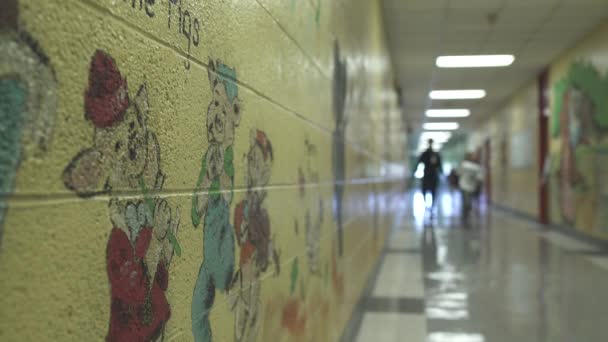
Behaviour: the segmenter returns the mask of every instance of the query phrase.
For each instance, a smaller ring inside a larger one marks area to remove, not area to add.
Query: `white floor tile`
[[[596,251],[597,249],[591,245],[569,237],[561,233],[557,232],[549,232],[541,234],[546,240],[563,249],[571,251]]]
[[[426,319],[424,315],[417,315],[394,313],[368,313],[364,314],[358,337],[356,342],[425,342],[427,330],[426,323]]]
[[[421,267],[421,256],[416,254],[394,253],[388,253],[384,258],[373,292],[373,296],[388,297],[414,297],[419,298],[424,296],[423,279]]]

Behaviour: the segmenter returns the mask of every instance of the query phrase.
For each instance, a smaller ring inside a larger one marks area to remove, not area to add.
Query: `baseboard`
[[[489,206],[493,208],[520,218],[529,221],[531,221],[536,224],[543,226],[549,226],[541,224],[535,216],[526,212],[499,204],[495,203],[491,203]]]
[[[493,203],[489,206],[493,208],[513,216],[533,223],[543,229],[551,230],[559,232],[567,236],[592,245],[598,248],[603,252],[608,252],[608,241],[596,238],[583,233],[573,227],[567,225],[554,223],[544,224],[539,223],[536,217],[525,212],[498,204]]]

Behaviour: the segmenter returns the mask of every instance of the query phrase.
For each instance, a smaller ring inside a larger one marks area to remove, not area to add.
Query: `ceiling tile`
[[[396,74],[404,90],[404,105],[403,112],[407,119],[407,124],[416,130],[420,129],[420,123],[426,120],[423,112],[430,104],[434,107],[453,107],[466,106],[472,110],[472,117],[462,120],[463,127],[477,126],[480,120],[496,112],[517,90],[535,78],[541,69],[578,41],[608,16],[608,0],[384,0],[387,37]],[[512,53],[516,55],[516,62],[508,68],[490,69],[439,69],[434,66],[435,56],[442,55],[478,54],[476,53]],[[433,89],[482,88],[488,92],[486,98],[480,100],[450,101],[429,101],[428,92],[433,80]],[[494,25],[490,25],[490,13],[498,13]]]
[[[488,15],[488,11],[481,9],[450,9],[445,20],[446,28],[450,29],[466,30],[470,31],[475,30],[484,30],[489,28]]]
[[[500,11],[498,15],[495,23],[493,26],[493,31],[500,32],[512,32],[527,33],[532,32],[542,26],[542,24],[550,15],[551,7],[539,5],[535,10],[524,10],[520,8],[506,8]]]

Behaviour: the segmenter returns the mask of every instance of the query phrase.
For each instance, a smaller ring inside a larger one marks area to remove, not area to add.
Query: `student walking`
[[[472,153],[467,153],[464,160],[461,163],[458,169],[459,182],[459,186],[462,196],[462,218],[465,224],[468,223],[473,200],[479,188],[482,181],[482,169],[481,167]]]
[[[422,180],[422,192],[426,201],[426,194],[430,192],[431,196],[431,207],[435,207],[437,186],[439,182],[439,175],[442,174],[442,167],[440,154],[433,150],[433,139],[428,139],[428,149],[423,152],[419,157],[414,169],[416,169],[421,162],[424,166],[424,174]]]

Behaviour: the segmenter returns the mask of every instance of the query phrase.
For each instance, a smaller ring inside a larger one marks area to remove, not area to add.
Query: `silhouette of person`
[[[439,181],[439,175],[442,174],[442,166],[440,154],[433,150],[433,139],[428,139],[428,148],[420,155],[415,166],[416,169],[421,162],[424,166],[424,174],[422,180],[422,192],[426,200],[426,194],[430,192],[431,196],[431,206],[434,207],[436,200],[436,192]]]

